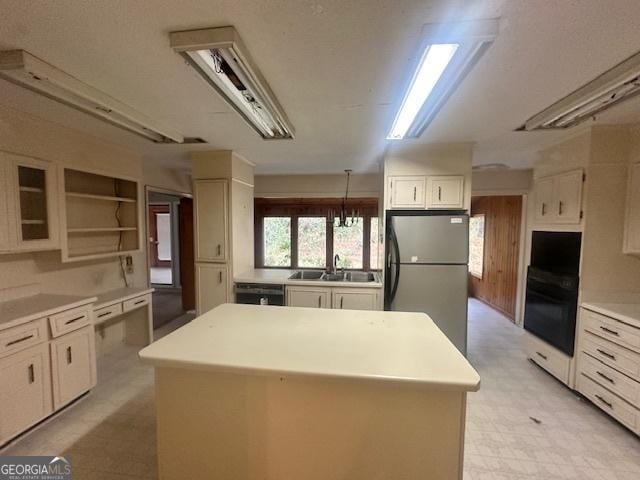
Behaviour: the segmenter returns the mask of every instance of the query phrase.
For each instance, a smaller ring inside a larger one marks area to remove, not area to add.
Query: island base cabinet
[[[313,379],[276,376],[272,377],[156,367],[156,398],[159,474],[160,480],[175,480],[187,478],[205,478],[209,480],[272,480],[293,479],[316,480],[369,480],[373,479],[434,480],[462,479],[466,392],[434,389],[398,384],[391,385],[340,379]]]
[[[95,344],[93,325],[91,325],[63,336],[51,342],[51,351],[54,407],[58,409],[92,388],[96,383]]]
[[[49,345],[45,343],[24,350],[9,357],[0,360],[0,403],[0,446],[22,431],[28,428],[52,413],[49,349]]]

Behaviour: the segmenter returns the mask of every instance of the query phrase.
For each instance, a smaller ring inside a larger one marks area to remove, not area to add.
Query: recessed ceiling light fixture
[[[260,134],[263,139],[291,139],[294,135],[294,130],[285,113],[257,67],[254,63],[234,27],[226,27],[174,32],[170,34],[171,47],[183,56],[192,67]]]
[[[496,37],[498,33],[498,20],[489,20],[437,24],[427,24],[423,28],[420,54],[415,71],[409,83],[387,138],[391,140],[399,140],[405,138],[415,138],[421,135],[453,92]]]
[[[640,51],[624,61],[529,119],[525,123],[519,130],[524,131],[555,129],[565,129],[576,125],[611,107],[640,93]]]
[[[0,77],[71,107],[97,117],[121,128],[157,143],[183,143],[183,137],[179,132],[164,126],[99,90],[85,83],[23,50],[0,51]]]

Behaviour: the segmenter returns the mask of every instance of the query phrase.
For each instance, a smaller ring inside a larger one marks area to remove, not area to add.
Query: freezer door
[[[398,244],[400,256],[400,263],[427,263],[468,264],[468,217],[465,213],[460,215],[392,216],[392,224]]]
[[[394,311],[424,312],[429,315],[436,324],[457,348],[466,356],[467,322],[467,265],[411,265],[401,264],[400,268],[396,294],[389,308]]]

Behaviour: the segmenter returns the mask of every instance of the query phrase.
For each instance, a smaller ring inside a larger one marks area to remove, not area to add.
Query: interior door
[[[149,205],[149,228],[150,236],[149,240],[150,248],[150,263],[152,267],[171,268],[171,233],[170,226],[171,222],[170,215],[170,208],[168,204],[166,205]],[[168,242],[169,254],[167,258],[166,252],[167,246],[163,243]],[[167,220],[169,228],[167,232],[166,224]]]
[[[195,310],[195,268],[193,222],[193,200],[190,198],[181,198],[178,210],[179,236],[180,266],[180,280],[182,288],[182,303],[184,311]]]

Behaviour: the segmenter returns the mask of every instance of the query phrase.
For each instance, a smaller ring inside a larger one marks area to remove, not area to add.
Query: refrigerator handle
[[[389,294],[387,297],[387,308],[390,309],[398,288],[400,269],[400,253],[396,235],[392,223],[389,227],[389,238],[393,252],[389,254],[388,272],[391,274],[392,256],[395,256],[395,269],[393,281],[389,283]]]

